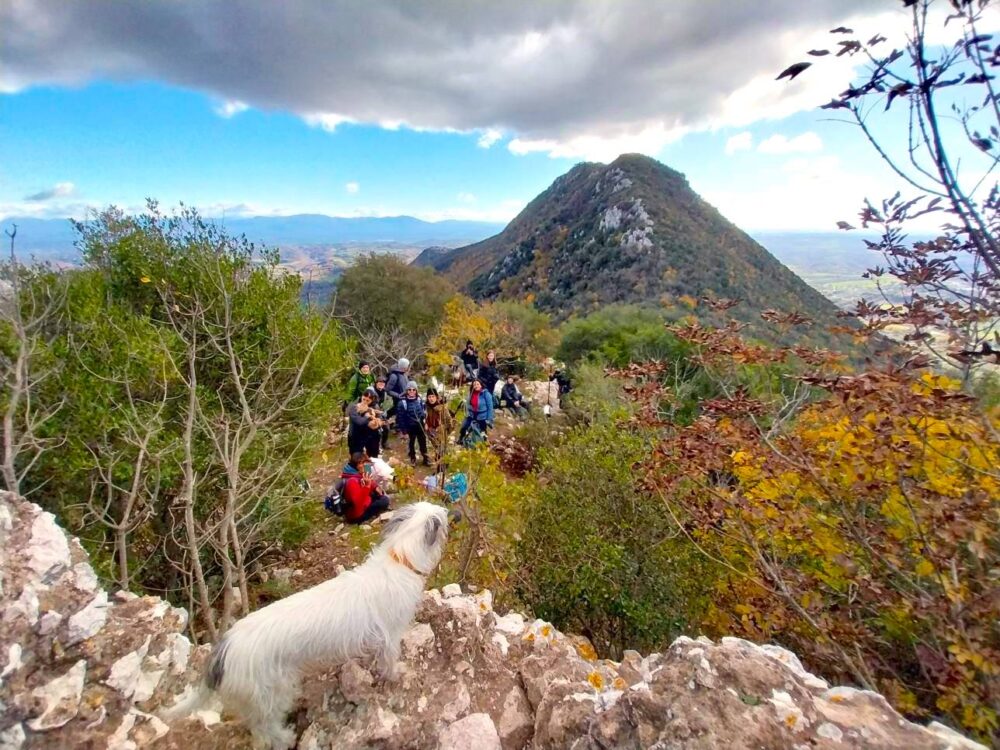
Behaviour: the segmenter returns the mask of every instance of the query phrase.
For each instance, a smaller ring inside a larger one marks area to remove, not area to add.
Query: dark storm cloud
[[[670,130],[754,121],[757,96],[744,105],[731,96],[759,76],[770,78],[803,51],[806,35],[838,24],[853,14],[886,9],[876,0],[590,0],[535,2],[440,2],[328,0],[143,2],[10,0],[0,6],[0,89],[13,90],[41,83],[80,84],[99,77],[120,80],[155,79],[203,91],[224,100],[303,114],[330,113],[358,121],[436,129],[502,128],[528,142],[582,137],[619,138],[650,127]],[[803,83],[768,89],[762,109],[801,94]]]

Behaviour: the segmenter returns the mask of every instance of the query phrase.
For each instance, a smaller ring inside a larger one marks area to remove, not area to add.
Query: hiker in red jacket
[[[390,505],[390,497],[381,491],[376,481],[364,473],[364,468],[367,458],[364,452],[354,452],[340,475],[344,483],[341,493],[347,506],[344,518],[346,522],[357,524],[366,522],[388,510]]]

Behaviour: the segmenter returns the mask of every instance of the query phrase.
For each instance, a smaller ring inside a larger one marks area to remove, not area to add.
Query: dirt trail
[[[344,524],[340,518],[322,509],[322,500],[326,491],[337,479],[347,458],[345,439],[342,432],[331,431],[326,448],[321,453],[316,467],[309,478],[310,486],[309,501],[315,503],[314,530],[301,546],[274,558],[267,564],[264,585],[258,588],[258,601],[262,603],[313,586],[335,575],[339,566],[349,568],[361,562],[377,539],[381,522],[377,518],[373,523],[356,526]],[[401,505],[430,496],[422,487],[423,481],[435,468],[420,465],[411,466],[407,456],[407,440],[393,435],[388,449],[380,456],[396,468],[398,477],[396,498]],[[491,445],[504,445],[512,440],[518,422],[505,415],[499,415],[490,437]],[[457,450],[453,444],[449,450]]]

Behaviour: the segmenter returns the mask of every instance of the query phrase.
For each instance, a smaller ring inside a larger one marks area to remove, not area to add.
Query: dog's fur
[[[375,655],[381,676],[389,681],[396,676],[401,637],[413,619],[427,577],[439,562],[446,542],[449,516],[445,509],[424,501],[399,508],[385,525],[382,540],[363,564],[330,580],[266,606],[237,622],[216,645],[209,659],[201,690],[163,714],[168,721],[198,710],[214,694],[249,727],[257,740],[279,749],[293,746],[295,734],[284,722],[297,697],[301,672],[311,664],[340,664],[356,657]]]

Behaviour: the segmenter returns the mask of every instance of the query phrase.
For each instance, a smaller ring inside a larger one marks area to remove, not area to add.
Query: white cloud
[[[455,197],[459,202],[468,204],[470,203],[474,203],[477,201],[477,197],[473,194],[468,192],[461,192]]]
[[[477,146],[481,148],[488,149],[494,145],[498,141],[502,138],[502,133],[500,130],[493,128],[488,128],[481,133],[477,141]]]
[[[729,138],[725,145],[725,155],[731,155],[740,151],[752,149],[753,137],[749,131],[744,131]]]
[[[347,193],[352,194],[357,194],[360,190],[360,184],[355,181],[350,181],[345,184],[345,189]]]
[[[775,134],[761,142],[758,146],[757,151],[766,154],[781,154],[817,152],[823,149],[822,139],[815,133],[810,131],[794,137],[790,138],[782,134]]]
[[[863,185],[859,186],[858,174],[853,166],[845,164],[837,155],[798,156],[786,162],[779,168],[762,173],[751,191],[725,187],[721,189],[702,189],[696,183],[694,187],[728,219],[746,231],[837,231],[836,221],[844,220],[857,225],[857,215],[866,197],[878,201],[893,194],[900,186],[888,168],[875,163],[866,173]]]
[[[661,124],[649,125],[639,132],[605,136],[590,135],[578,136],[563,140],[555,139],[540,139],[536,140],[516,138],[508,142],[508,149],[516,155],[524,155],[537,152],[547,153],[550,158],[581,158],[589,161],[610,162],[623,153],[641,153],[654,156],[668,144],[681,138],[689,130],[679,126],[671,128]]]
[[[71,182],[61,182],[56,184],[52,187],[24,197],[24,201],[31,202],[46,202],[54,199],[67,197],[75,194],[75,185]]]
[[[303,115],[303,119],[310,127],[317,127],[329,132],[334,132],[339,125],[354,122],[351,118],[333,113],[308,113]]]
[[[249,109],[249,105],[241,101],[235,100],[228,100],[221,103],[214,108],[215,113],[221,117],[228,119]]]
[[[814,45],[829,45],[831,27],[845,22],[863,34],[872,28],[863,21],[884,6],[874,0],[774,0],[765,4],[694,0],[653,3],[643,0],[553,0],[543,3],[420,4],[404,0],[364,3],[348,0],[234,5],[224,0],[205,0],[196,4],[134,3],[126,7],[101,2],[56,4],[38,0],[0,3],[0,22],[7,40],[0,48],[0,92],[38,85],[80,85],[96,79],[155,80],[217,96],[227,104],[296,113],[312,126],[332,131],[345,122],[372,123],[383,127],[475,133],[484,149],[509,133],[511,152],[606,160],[626,151],[653,153],[683,133],[778,119],[826,101],[844,86],[858,60],[827,58],[792,82],[774,80],[776,74]],[[212,33],[192,34],[191,29],[210,29]],[[897,27],[903,14],[891,15]]]

